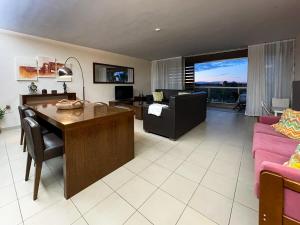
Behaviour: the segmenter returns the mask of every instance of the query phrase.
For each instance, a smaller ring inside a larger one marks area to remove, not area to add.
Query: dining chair
[[[43,162],[50,159],[63,155],[63,151],[64,145],[63,140],[58,137],[53,133],[42,134],[41,127],[38,122],[34,119],[30,117],[25,117],[23,120],[25,136],[27,144],[27,152],[28,150],[26,169],[25,177],[25,181],[28,181],[30,170],[32,159],[34,160],[35,164],[35,174],[34,185],[33,200],[37,199],[39,185],[40,181],[42,166]]]
[[[25,151],[26,147],[26,139],[24,137],[23,119],[25,118],[25,111],[29,109],[27,106],[23,105],[19,105],[18,108],[20,119],[21,130],[20,145],[23,145],[23,152]]]
[[[33,110],[29,109],[28,109],[26,110],[25,111],[25,117],[30,117],[34,119],[34,120],[38,122],[38,118],[36,114]],[[41,131],[43,135],[49,133],[48,129],[41,125],[40,124],[41,130]]]
[[[261,101],[262,112],[264,112],[268,115],[272,115],[272,112],[271,111],[267,106],[265,102]]]

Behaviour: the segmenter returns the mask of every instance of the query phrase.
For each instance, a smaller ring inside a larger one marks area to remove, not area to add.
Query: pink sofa
[[[260,117],[254,128],[252,153],[255,160],[255,190],[257,195],[260,199],[260,217],[259,215],[260,224],[271,225],[281,225],[291,221],[295,224],[300,224],[300,171],[295,169],[290,168],[283,166],[284,162],[288,161],[290,157],[294,152],[300,141],[291,139],[279,133],[277,133],[271,125],[279,121],[279,117],[269,116]]]

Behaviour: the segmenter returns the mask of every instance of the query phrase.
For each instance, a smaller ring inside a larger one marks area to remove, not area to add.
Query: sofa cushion
[[[273,125],[272,125],[275,129],[278,132],[289,137],[290,138],[300,140],[300,111],[295,111],[291,109],[286,109],[288,110],[285,110],[279,122]]]
[[[287,162],[283,165],[296,169],[300,169],[300,145],[298,145],[294,153],[291,157],[288,162]]]
[[[254,133],[263,133],[275,136],[284,137],[286,137],[278,132],[276,132],[274,128],[270,125],[262,123],[256,123],[254,127]]]
[[[154,101],[158,102],[162,102],[164,95],[163,97],[163,92],[161,91],[157,92],[153,92],[152,95],[153,93],[153,97]]]
[[[263,164],[262,163],[266,161],[269,162],[277,163],[281,165],[289,159],[289,157],[280,155],[270,152],[265,151],[260,149],[258,149],[255,154],[255,190],[258,198],[259,196],[259,190],[260,174],[263,168]]]
[[[253,146],[252,151],[254,156],[256,157],[256,152],[258,149],[277,154],[284,156],[289,158],[294,152],[297,146],[300,142],[296,140],[290,139],[286,137],[281,137],[267,134],[263,133],[254,133],[253,142]]]

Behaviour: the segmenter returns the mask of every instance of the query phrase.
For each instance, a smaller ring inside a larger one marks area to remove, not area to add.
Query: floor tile
[[[240,168],[238,180],[250,186],[254,184],[255,180],[254,168],[245,167],[241,166]]]
[[[115,190],[116,190],[122,186],[125,183],[133,177],[134,177],[134,174],[124,167],[120,167],[120,168],[114,171],[103,178],[103,181],[107,184],[112,188]]]
[[[187,178],[196,182],[200,182],[204,175],[206,171],[207,170],[203,168],[194,164],[186,162],[185,162],[174,172],[181,175]]]
[[[105,183],[100,180],[96,182],[72,197],[73,202],[82,214],[84,214],[98,203],[107,197],[113,192],[111,188],[108,187]]]
[[[215,154],[210,152],[203,152],[195,151],[188,157],[187,162],[189,162],[204,168],[208,168],[212,162],[215,156]]]
[[[151,183],[157,186],[160,186],[167,178],[171,173],[169,170],[155,164],[152,164],[138,175],[142,177]]]
[[[202,214],[209,219],[219,224],[220,225],[227,225],[229,221],[231,210],[232,205],[232,201],[225,197],[219,194],[204,187],[200,186],[195,193],[191,200],[189,204],[190,207],[196,210],[200,213]]]
[[[184,204],[183,204],[174,198],[164,192],[157,190],[146,202],[139,210],[142,214],[143,215],[154,224],[157,225],[174,225],[180,216],[184,209]]]
[[[164,153],[164,152],[157,150],[153,148],[149,148],[149,149],[145,151],[138,155],[138,156],[151,161],[154,161],[161,157]]]
[[[230,163],[230,162],[219,159],[215,159],[212,164],[210,168],[210,170],[228,177],[235,179],[237,179],[239,171],[239,164],[237,163]]]
[[[190,198],[197,187],[198,184],[181,176],[174,173],[166,180],[160,188],[177,199],[187,204]]]
[[[240,225],[241,223],[241,221],[243,221],[243,225],[257,225],[258,223],[258,212],[257,212],[242,205],[238,203],[234,203],[231,216],[230,225]]]
[[[40,212],[31,217],[27,220],[25,220],[24,225],[41,225],[39,224],[48,225],[54,225],[52,224],[61,225],[67,225],[71,224],[81,217],[79,213],[76,208],[70,200],[63,200],[53,205]]]
[[[22,221],[22,219],[18,204],[17,200],[13,202],[8,204],[0,208],[0,224],[7,225],[16,225],[21,223]]]
[[[88,225],[86,221],[85,221],[83,217],[79,219],[72,224],[73,225]]]
[[[164,152],[168,152],[169,151],[177,145],[177,143],[176,142],[163,140],[163,141],[158,142],[158,143],[153,146],[154,149]]]
[[[58,177],[52,174],[49,174],[42,176],[40,181],[39,188],[39,193],[46,191],[56,190],[60,188],[62,190],[63,190],[63,186],[60,186],[60,184],[58,180]],[[34,185],[34,177],[30,177],[28,181],[25,181],[24,179],[15,182],[15,186],[18,197],[19,198],[21,198],[25,196],[33,193]]]
[[[15,185],[10,185],[0,188],[0,207],[2,207],[7,204],[16,200],[17,200],[16,192],[14,186]]]
[[[137,177],[135,177],[132,179],[119,189],[118,188],[117,192],[132,205],[136,208],[139,208],[146,200],[156,189],[156,186],[155,186],[141,178]]]
[[[51,190],[47,191],[39,191],[37,200],[33,201],[33,197],[32,194],[27,195],[19,200],[21,211],[24,220],[25,220],[37,213],[54,204],[63,199],[64,199],[63,191],[62,190],[59,192]]]
[[[10,168],[9,163],[5,164],[2,164],[0,167],[0,178],[1,176],[0,188],[3,187],[7,186],[11,184],[13,184],[13,179]]]
[[[201,183],[201,185],[206,187],[227,197],[233,199],[234,197],[235,190],[236,186],[236,180],[234,179],[229,178],[217,173],[213,172],[209,170],[204,177]]]
[[[147,167],[151,164],[151,161],[144,159],[140,157],[137,157],[135,158],[129,162],[124,165],[124,166],[132,172],[134,173],[138,173],[145,169]]]
[[[235,201],[236,201],[244,205],[257,211],[258,210],[259,202],[254,192],[254,186],[252,185],[245,184],[244,182],[238,181],[235,197]]]
[[[124,223],[135,211],[135,209],[130,206],[130,205],[117,195],[118,194],[113,193],[113,194],[97,205],[93,208],[86,214],[84,216],[89,225],[102,225],[106,224],[113,225],[120,225]]]
[[[151,225],[152,223],[148,221],[145,217],[138,212],[136,212],[133,216],[132,215],[124,225]]]
[[[155,163],[172,171],[176,169],[183,161],[182,159],[174,158],[176,157],[169,154],[165,154],[165,155],[161,157],[161,158],[156,161],[155,162]]]
[[[181,166],[174,172],[176,173],[198,183],[200,182],[204,175],[206,171],[207,170],[203,168],[194,164],[186,162],[182,163],[184,164],[179,165]]]
[[[210,220],[205,217],[196,211],[188,207],[187,207],[178,222],[177,225],[217,225],[217,224]]]

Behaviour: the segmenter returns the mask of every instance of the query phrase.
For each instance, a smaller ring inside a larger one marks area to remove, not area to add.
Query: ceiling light
[[[158,28],[155,28],[156,33],[157,32],[161,31],[161,28],[157,27]]]

